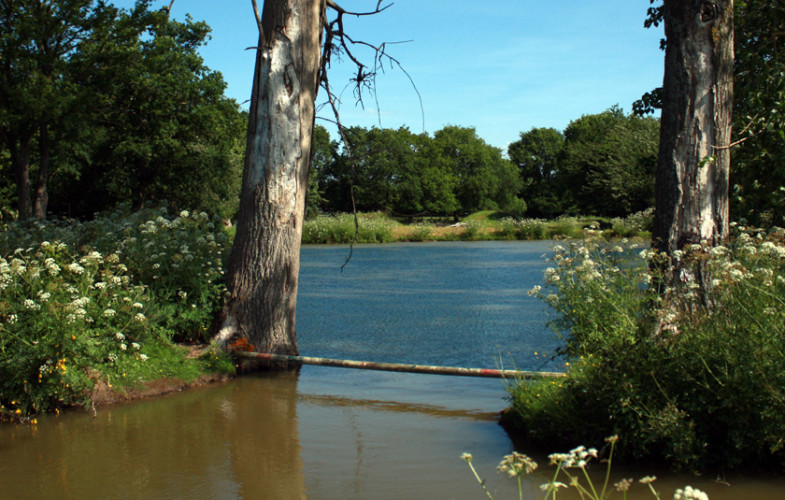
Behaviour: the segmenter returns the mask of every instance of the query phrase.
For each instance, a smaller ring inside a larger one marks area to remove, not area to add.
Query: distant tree
[[[318,215],[321,210],[325,208],[326,200],[324,197],[324,189],[323,182],[337,156],[337,145],[330,140],[330,135],[327,129],[320,125],[315,125],[313,132],[313,140],[311,152],[311,159],[308,183],[308,190],[306,198],[306,218],[312,218]]]
[[[520,139],[508,145],[508,156],[512,163],[518,167],[523,186],[519,195],[527,203],[528,209],[527,214],[531,216],[551,218],[563,213],[562,195],[564,190],[560,187],[559,175],[564,149],[564,137],[562,133],[552,128],[533,128],[529,131],[520,134]]]
[[[501,150],[488,144],[477,135],[474,128],[448,126],[434,133],[434,145],[436,151],[455,178],[457,183],[455,190],[459,211],[470,212],[489,209],[502,209],[516,201],[521,185],[520,175],[512,163],[502,157]]]
[[[584,116],[570,123],[564,132],[565,144],[560,170],[560,191],[566,211],[609,216],[623,216],[653,206],[654,178],[658,146],[659,124],[656,119],[625,115],[619,107],[613,107],[607,111],[599,114]]]
[[[351,146],[352,156],[348,156],[345,149],[324,177],[325,195],[329,202],[328,206],[334,211],[352,211],[351,188],[354,193],[354,202],[357,209],[363,211],[373,211],[378,210],[401,215],[411,215],[423,212],[440,213],[450,213],[458,207],[454,192],[456,181],[446,161],[438,153],[433,140],[426,134],[414,134],[408,128],[388,129],[352,127],[346,130],[345,134]]]

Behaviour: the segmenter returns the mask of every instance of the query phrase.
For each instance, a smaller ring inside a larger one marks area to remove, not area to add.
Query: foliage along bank
[[[710,248],[697,243],[675,253],[686,269],[710,275],[711,296],[708,303],[696,282],[673,288],[661,288],[662,279],[647,262],[658,257],[654,251],[633,246],[590,239],[556,246],[551,267],[545,270],[546,286],[531,290],[559,314],[552,326],[565,343],[562,353],[569,369],[565,381],[518,382],[510,387],[512,406],[505,416],[505,422],[532,443],[553,447],[555,440],[566,446],[578,440],[598,442],[606,435],[619,434],[619,455],[628,459],[664,461],[687,470],[721,470],[758,468],[779,471],[785,466],[785,370],[785,353],[785,230],[777,227],[767,231],[734,225],[734,237],[728,245]]]
[[[163,207],[130,213],[121,209],[85,224],[74,221],[0,225],[0,419],[17,419],[74,405],[90,406],[92,392],[98,383],[121,392],[138,388],[146,382],[167,378],[188,381],[210,372],[231,373],[234,367],[227,357],[210,353],[191,359],[178,342],[203,342],[223,294],[222,275],[229,240],[220,221],[202,212],[171,214]]]

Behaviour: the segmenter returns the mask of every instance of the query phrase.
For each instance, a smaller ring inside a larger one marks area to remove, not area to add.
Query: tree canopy
[[[658,147],[659,123],[656,119],[625,115],[619,107],[613,107],[602,113],[584,116],[571,122],[563,132],[548,128],[534,128],[520,135],[520,139],[509,146],[508,153],[511,160],[518,167],[524,186],[519,194],[529,206],[529,215],[541,217],[552,217],[566,213],[620,216],[643,210],[653,205],[654,179]]]
[[[99,1],[65,0],[46,2],[26,0],[3,3],[0,15],[3,34],[0,40],[0,138],[10,161],[3,164],[4,193],[13,178],[20,217],[45,217],[51,196],[51,210],[72,215],[87,215],[127,200],[138,206],[147,201],[166,198],[175,206],[230,213],[236,203],[244,119],[235,102],[223,96],[225,85],[220,74],[207,69],[197,50],[208,39],[209,27],[202,22],[171,20],[166,11],[150,11],[150,0],[141,0],[128,12]]]
[[[345,134],[351,146],[352,156],[344,149],[338,151],[338,144],[333,144],[332,162],[324,164],[325,154],[315,153],[312,172],[323,204],[318,208],[331,212],[352,211],[352,198],[357,209],[363,211],[383,211],[399,215],[468,213],[484,209],[508,209],[514,204],[520,185],[518,173],[509,161],[503,158],[501,150],[489,145],[477,135],[473,128],[449,126],[436,132],[432,137],[427,134],[414,134],[408,128],[388,129],[352,127],[346,130]]]

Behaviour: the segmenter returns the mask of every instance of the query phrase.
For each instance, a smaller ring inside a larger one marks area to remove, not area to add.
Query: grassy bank
[[[431,219],[405,223],[381,213],[369,213],[357,214],[357,243],[373,243],[437,241],[517,240],[572,239],[583,238],[589,229],[608,238],[637,236],[648,238],[653,214],[646,212],[632,215],[626,218],[576,217],[564,217],[553,220],[531,219],[518,219],[497,211],[484,211],[469,215],[458,222],[448,219]],[[355,237],[355,217],[351,214],[323,215],[305,222],[303,230],[303,244],[318,244],[351,243]]]

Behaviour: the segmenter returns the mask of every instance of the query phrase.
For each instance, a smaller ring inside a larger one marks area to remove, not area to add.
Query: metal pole
[[[564,377],[565,373],[555,372],[543,372],[474,368],[450,367],[361,361],[299,356],[241,351],[232,351],[236,357],[262,360],[270,362],[283,362],[295,364],[305,364],[360,369],[415,373],[481,377],[520,379],[558,378]]]

